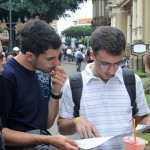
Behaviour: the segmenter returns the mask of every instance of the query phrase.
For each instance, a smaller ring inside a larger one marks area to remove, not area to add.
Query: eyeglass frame
[[[122,58],[119,62],[113,63],[107,63],[106,61],[104,65],[103,62],[99,61],[101,60],[98,61],[95,55],[96,62],[98,63],[99,67],[101,67],[101,69],[106,70],[110,69],[112,66],[116,69],[118,69],[122,61]]]

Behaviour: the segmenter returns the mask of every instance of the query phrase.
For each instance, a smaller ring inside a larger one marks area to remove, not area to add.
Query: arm
[[[135,120],[136,118],[136,124],[142,124],[148,126],[150,126],[150,117],[148,116],[149,110],[146,99],[144,92],[143,85],[141,80],[139,76],[135,75],[136,79],[136,98],[138,111],[135,117],[134,115]]]
[[[59,116],[57,123],[58,127],[59,133],[63,135],[72,135],[76,133],[76,125],[74,124],[72,119],[63,118]]]
[[[69,80],[67,80],[63,88],[63,94],[61,100],[59,111],[59,117],[57,121],[58,127],[59,132],[62,134],[67,135],[71,135],[77,132],[78,132],[81,138],[84,138],[93,137],[93,135],[97,137],[99,136],[99,134],[94,125],[87,119],[83,117],[79,119],[77,119],[78,117],[74,119],[73,113],[74,111],[74,105],[72,97],[70,85]],[[75,120],[77,121],[72,121]]]
[[[33,134],[27,133],[16,131],[6,128],[4,128],[3,131],[3,133],[5,141],[6,146],[19,146],[36,145],[41,144],[43,143],[52,145],[63,150],[71,149],[74,150],[78,150],[77,144],[73,141],[63,136],[58,135],[54,136],[49,136]]]
[[[143,115],[145,116],[137,116],[133,117],[136,119],[136,124],[142,124],[148,126],[150,126],[150,117],[147,115]],[[150,129],[149,129],[143,132],[150,133]]]
[[[59,95],[61,93],[61,89],[64,83],[66,78],[66,74],[62,67],[58,66],[57,66],[51,74],[52,80],[52,90],[51,92],[55,95]],[[56,117],[57,117],[59,105],[59,100],[57,99],[53,99],[55,98],[50,97],[49,103],[48,118],[48,128],[52,127],[52,126],[54,122]]]
[[[71,119],[65,119],[61,117],[59,117],[58,120],[58,129],[61,134],[67,135],[71,135],[77,132],[78,132],[81,138],[89,138],[93,137],[93,134],[95,137],[99,137],[100,136],[99,133],[94,125],[89,121],[86,118],[82,117],[83,118],[78,117],[73,120]]]

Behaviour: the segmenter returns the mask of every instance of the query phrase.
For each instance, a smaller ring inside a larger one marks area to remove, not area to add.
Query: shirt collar
[[[121,83],[124,83],[122,71],[122,69],[123,68],[119,67],[114,76],[115,77],[119,79]]]
[[[97,79],[96,75],[95,77],[91,69],[92,65],[94,65],[94,63],[89,63],[91,64],[87,64],[85,68],[85,75],[86,73],[85,80],[86,84],[92,79]],[[115,74],[112,78],[118,78],[122,84],[123,82],[124,84],[123,78],[122,71],[121,67],[119,67]]]

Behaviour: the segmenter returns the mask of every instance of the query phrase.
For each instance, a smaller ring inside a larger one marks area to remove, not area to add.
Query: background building
[[[110,25],[110,18],[108,14],[109,14],[107,7],[107,5],[109,2],[109,0],[92,0],[93,8],[93,17],[92,26],[93,30],[94,30],[100,26]]]
[[[143,64],[143,57],[145,53],[134,53],[132,50],[133,50],[133,45],[138,44],[146,44],[146,48],[148,48],[150,43],[150,16],[149,14],[150,0],[110,0],[105,2],[105,0],[93,0],[93,23],[96,22],[96,18],[102,18],[104,19],[99,19],[99,24],[96,25],[100,26],[103,25],[102,21],[100,20],[109,20],[104,18],[110,18],[111,20],[110,26],[116,27],[123,31],[126,37],[127,43],[126,51],[125,56],[131,59],[131,64],[134,68],[141,69]],[[108,25],[107,21],[104,25]],[[141,47],[137,47],[139,48],[139,52]]]

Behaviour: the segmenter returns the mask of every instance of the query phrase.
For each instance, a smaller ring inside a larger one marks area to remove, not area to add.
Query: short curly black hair
[[[114,27],[108,26],[101,26],[101,27],[94,31],[91,38],[92,38],[92,48],[95,55],[98,52],[96,51],[102,50],[106,51],[108,54],[116,56],[121,54],[123,50],[124,51],[125,51],[126,43],[125,37],[122,31]]]
[[[62,43],[60,38],[58,34],[55,31],[49,24],[44,21],[35,19],[31,19],[25,23],[24,27],[20,34],[21,38],[20,39],[21,47],[21,51],[24,55],[27,51],[29,51],[33,53],[37,56],[38,56],[43,53],[47,50],[51,48],[52,49],[56,50],[60,47]]]

